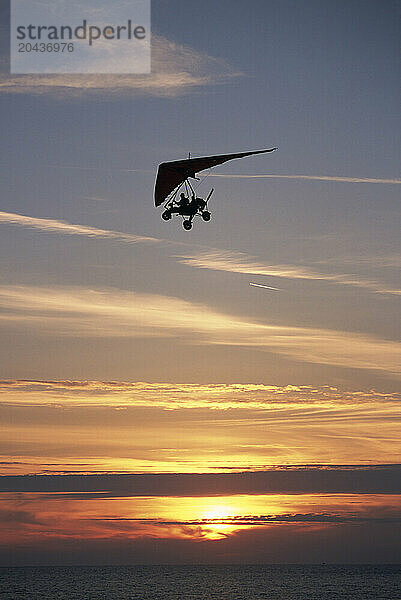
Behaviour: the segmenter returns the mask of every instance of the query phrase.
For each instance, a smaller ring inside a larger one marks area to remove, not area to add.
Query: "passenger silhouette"
[[[182,194],[181,192],[180,197],[176,202],[177,205],[182,209],[188,207],[189,203],[189,199],[188,199],[183,192]]]

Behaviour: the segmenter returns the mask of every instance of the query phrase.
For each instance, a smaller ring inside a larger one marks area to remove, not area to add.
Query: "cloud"
[[[212,173],[208,176],[212,177],[233,179],[237,178],[242,179],[279,179],[321,181],[333,182],[354,183],[363,183],[384,184],[397,185],[401,184],[401,179],[389,178],[359,178],[351,177],[329,176],[296,175],[279,175],[271,174],[253,175],[231,174],[218,174]]]
[[[162,241],[153,237],[141,236],[115,231],[105,230],[89,226],[68,223],[68,222],[44,218],[36,218],[18,214],[0,211],[0,223],[39,230],[49,233],[60,233],[68,235],[75,235],[88,237],[92,238],[109,239],[120,241],[127,243],[135,243],[144,242],[159,243]]]
[[[376,281],[359,278],[354,275],[333,273],[335,274],[324,274],[305,266],[291,265],[273,265],[266,263],[254,261],[254,258],[243,253],[218,250],[212,250],[178,256],[179,262],[197,268],[236,273],[293,279],[299,279],[325,281],[336,284],[356,287],[368,290],[374,293],[396,295],[401,295],[401,290],[388,287],[381,283]]]
[[[320,181],[351,183],[365,183],[382,184],[397,185],[401,184],[401,179],[391,178],[360,178],[350,177],[328,176],[296,175],[263,174],[259,175],[245,174],[221,174],[213,172],[209,172],[207,176],[212,177],[226,179],[284,179]],[[97,170],[97,167],[86,167],[72,166],[64,168],[91,170]],[[152,173],[152,171],[148,171],[141,169],[120,169],[121,171],[128,172],[147,172]]]
[[[314,264],[326,264],[361,265],[371,267],[373,266],[383,268],[401,268],[401,254],[393,254],[391,255],[364,255],[338,256],[314,261]]]
[[[195,253],[176,256],[180,263],[197,268],[244,274],[295,279],[326,281],[334,284],[357,287],[375,293],[387,295],[401,295],[401,290],[389,287],[377,281],[360,278],[354,275],[337,273],[327,274],[321,273],[306,266],[294,265],[273,265],[256,261],[245,253],[228,251],[216,249],[209,249]],[[193,247],[193,244],[188,244],[184,242],[172,242],[168,240],[87,226],[53,219],[32,217],[19,214],[0,211],[0,223],[9,225],[34,229],[47,233],[55,233],[101,239],[107,239],[130,244],[136,243],[171,244],[183,247]],[[400,256],[378,257],[377,264],[381,266],[397,266],[400,260]],[[278,288],[251,282],[249,285],[276,291],[282,291]],[[368,258],[343,259],[343,263],[366,262]],[[318,261],[318,264],[328,264],[335,261]],[[374,257],[370,257],[369,263],[375,262]]]
[[[143,294],[112,289],[93,289],[71,287],[0,286],[0,308],[4,309],[0,319],[2,325],[29,327],[50,334],[70,336],[101,337],[129,337],[178,338],[183,343],[253,347],[287,356],[298,361],[354,368],[379,370],[394,375],[401,375],[401,344],[357,333],[313,328],[264,324],[216,311],[206,305],[191,302],[177,298],[153,294]]]
[[[33,525],[42,524],[33,513],[27,511],[21,510],[8,510],[0,509],[0,525],[4,524],[16,526],[29,524],[30,525],[35,524]]]
[[[88,594],[99,589],[99,597],[109,584],[115,567],[104,567],[105,556],[109,565],[120,565],[128,574],[127,565],[150,565],[146,568],[151,577],[144,577],[143,597],[152,584],[152,573],[159,578],[160,587],[168,599],[171,589],[171,580],[166,569],[154,565],[188,565],[181,571],[184,585],[204,587],[205,574],[221,573],[221,564],[228,573],[231,587],[238,590],[253,589],[257,598],[270,593],[273,597],[277,590],[277,576],[282,580],[283,564],[287,565],[286,591],[287,597],[299,597],[300,581],[305,573],[325,577],[327,597],[338,597],[337,579],[332,577],[333,565],[352,564],[342,569],[351,585],[359,590],[361,597],[383,597],[383,578],[378,576],[378,563],[382,565],[380,572],[384,573],[389,597],[396,597],[398,591],[392,564],[400,553],[400,538],[398,529],[391,523],[355,523],[331,525],[284,523],[277,527],[248,528],[219,540],[211,539],[194,540],[195,536],[169,538],[146,536],[133,538],[124,531],[112,537],[105,535],[96,539],[76,530],[75,537],[46,532],[17,543],[13,540],[0,546],[0,560],[4,566],[97,565],[96,580],[88,582]],[[217,575],[208,582],[210,597],[221,597],[222,581]],[[41,580],[33,578],[31,588],[41,596]],[[270,578],[266,579],[266,565],[269,565]]]
[[[342,274],[324,274],[305,266],[293,265],[272,265],[256,261],[244,253],[213,249],[208,249],[195,253],[176,256],[182,264],[198,268],[245,274],[296,279],[327,281],[334,284],[358,287],[379,294],[401,295],[401,290],[388,287],[377,281],[360,278],[354,275]],[[124,243],[150,243],[194,248],[192,244],[181,242],[173,242],[169,240],[97,228],[53,219],[32,217],[15,213],[0,211],[0,223],[9,225],[34,229],[47,233],[55,233],[113,240]],[[380,266],[398,266],[401,257],[395,256],[378,258],[376,263]],[[282,291],[278,288],[253,282],[249,285],[277,291]],[[342,262],[364,262],[368,259],[356,259],[342,260]],[[328,264],[334,261],[319,261],[318,264]],[[375,262],[374,257],[369,258],[370,265]],[[99,201],[106,201],[99,198],[90,198]]]
[[[0,448],[0,461],[11,461],[10,466],[0,465],[3,474],[62,473],[69,470],[76,473],[169,472],[207,472],[211,473],[270,470],[272,465],[306,465],[326,463],[333,466],[316,467],[323,471],[347,463],[351,478],[356,459],[365,465],[397,462],[400,454],[399,426],[401,415],[400,395],[369,390],[347,391],[327,386],[280,386],[256,384],[204,384],[89,381],[42,381],[0,380],[1,419],[4,424]]]
[[[238,515],[219,518],[168,521],[170,520],[131,518],[106,518],[100,519],[104,522],[106,521],[124,522],[128,521],[146,523],[150,523],[163,526],[172,525],[204,526],[211,525],[229,525],[234,527],[239,526],[265,526],[274,523],[363,523],[368,522],[397,523],[401,523],[401,514],[381,517],[356,515],[352,516],[326,513],[286,513],[277,515]]]
[[[285,419],[287,412],[291,413],[292,423],[297,419],[305,419],[310,423],[324,419],[353,419],[353,412],[357,417],[366,419],[373,411],[375,421],[387,415],[389,410],[394,418],[401,399],[400,394],[377,392],[373,390],[361,391],[346,391],[327,386],[293,385],[282,386],[258,384],[226,384],[162,383],[107,381],[92,381],[0,380],[0,393],[3,405],[23,406],[96,407],[114,407],[123,408],[138,407],[178,409],[219,409],[224,410],[235,409],[268,411],[271,419]],[[266,445],[261,449],[266,452]]]
[[[15,75],[3,74],[0,78],[0,93],[13,93],[43,95],[48,95],[60,99],[79,97],[86,95],[107,95],[111,97],[136,94],[164,97],[175,97],[189,93],[201,87],[225,83],[241,75],[224,61],[198,52],[187,46],[181,45],[160,36],[152,35],[152,71],[150,75],[102,74],[63,74]]]
[[[77,475],[8,475],[0,477],[0,492],[39,492],[48,493],[77,492],[98,493],[137,497],[150,497],[179,496],[188,497],[211,496],[279,494],[401,494],[401,465],[377,465],[372,467],[334,467],[329,469],[314,467],[300,467],[292,469],[270,470],[254,472],[228,473],[168,473]]]

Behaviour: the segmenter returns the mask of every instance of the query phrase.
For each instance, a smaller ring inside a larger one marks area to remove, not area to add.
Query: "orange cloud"
[[[271,465],[312,464],[396,463],[401,451],[399,433],[401,417],[399,395],[368,391],[345,391],[327,386],[276,386],[249,384],[212,384],[208,385],[132,382],[60,381],[12,381],[0,381],[0,393],[4,426],[0,446],[0,470],[4,474],[83,472],[219,472],[237,470],[263,470]]]
[[[215,497],[197,497],[177,498],[171,497],[147,498],[136,497],[101,499],[91,499],[89,494],[85,498],[61,497],[56,494],[25,494],[20,495],[24,508],[16,508],[16,500],[14,495],[4,493],[0,501],[0,527],[3,543],[33,542],[41,536],[62,539],[113,539],[122,536],[133,539],[146,537],[156,539],[218,540],[246,529],[277,527],[290,522],[307,528],[319,524],[329,524],[378,522],[399,523],[401,519],[400,497],[396,495],[361,495],[355,494],[317,495],[247,495]],[[217,512],[225,514],[218,517],[207,516]]]

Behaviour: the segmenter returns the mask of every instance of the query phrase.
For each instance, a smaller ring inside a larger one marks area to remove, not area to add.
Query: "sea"
[[[401,565],[324,565],[289,565],[153,566],[59,567],[26,567],[0,568],[0,600],[217,600],[401,600]]]

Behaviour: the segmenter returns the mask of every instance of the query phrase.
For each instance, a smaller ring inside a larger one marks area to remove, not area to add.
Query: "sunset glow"
[[[87,23],[103,19],[106,27],[137,2],[96,0],[14,0],[1,3],[0,100],[2,158],[0,162],[0,567],[138,565],[391,565],[400,561],[401,488],[400,147],[400,3],[243,0],[152,0],[151,72],[130,72],[134,59],[107,51],[107,63],[124,70],[109,72],[100,58],[95,70],[77,74],[74,70],[11,72],[9,46],[13,29],[12,4],[39,7],[53,18],[58,4],[65,14],[76,4]],[[72,60],[83,69],[77,52],[41,52],[29,43],[26,60]],[[126,597],[167,598],[166,591],[133,592],[127,582]],[[246,598],[235,587],[216,598]],[[295,596],[277,584],[277,598]],[[319,587],[306,600],[327,592],[323,581]],[[111,40],[93,43],[103,53]],[[267,591],[256,591],[253,598],[271,597]],[[109,591],[92,590],[97,599]]]

